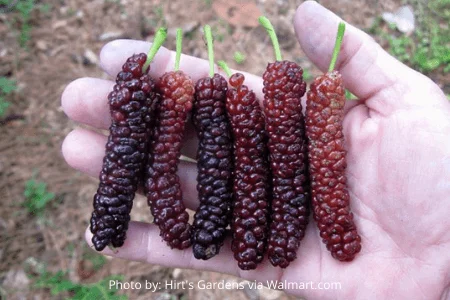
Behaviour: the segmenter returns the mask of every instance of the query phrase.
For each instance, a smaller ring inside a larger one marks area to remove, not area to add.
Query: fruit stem
[[[338,28],[336,40],[333,52],[332,57],[328,71],[330,72],[334,70],[337,60],[340,50],[344,35],[345,29],[345,24],[344,22],[340,22],[338,26]]]
[[[175,68],[174,66],[175,71],[178,71],[179,69],[181,55],[182,45],[182,41],[183,35],[182,30],[181,28],[177,28],[176,43],[176,53],[175,64]]]
[[[207,45],[209,62],[210,67],[210,71],[209,73],[210,77],[213,77],[214,75],[214,57],[213,44],[213,40],[211,28],[209,25],[205,25],[204,28],[204,32]]]
[[[167,28],[163,27],[160,27],[156,33],[152,44],[150,49],[147,54],[147,59],[143,67],[143,72],[144,74],[147,70],[154,57],[159,49],[165,41],[167,36]]]
[[[231,69],[228,66],[225,61],[221,60],[219,61],[217,62],[219,63],[217,63],[220,68],[222,68],[228,77],[231,77],[232,73]]]
[[[273,46],[275,54],[276,60],[281,62],[282,58],[280,48],[276,33],[273,26],[268,18],[264,16],[260,16],[258,20],[261,25],[265,28],[271,39]]]

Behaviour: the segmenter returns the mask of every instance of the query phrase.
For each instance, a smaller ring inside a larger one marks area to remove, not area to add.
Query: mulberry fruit
[[[361,239],[357,232],[349,205],[350,197],[347,189],[345,172],[346,166],[346,152],[344,146],[344,137],[342,131],[343,109],[345,102],[345,93],[341,76],[336,70],[314,79],[307,94],[306,129],[308,138],[309,158],[313,214],[318,226],[321,237],[334,258],[343,261],[350,261],[361,249]]]
[[[150,110],[158,96],[155,92],[155,82],[142,70],[147,57],[144,53],[131,56],[122,67],[122,71],[118,73],[113,91],[108,96],[112,121],[110,132],[106,146],[106,151],[100,176],[100,182],[97,192],[94,197],[94,209],[90,222],[90,229],[93,234],[92,241],[96,250],[100,251],[110,244],[115,247],[121,247],[125,240],[134,196],[142,173],[148,139],[147,132],[152,112]]]
[[[271,219],[268,242],[268,257],[273,265],[285,268],[296,258],[296,252],[304,235],[308,223],[309,207],[309,192],[307,166],[307,146],[305,134],[305,125],[302,111],[301,98],[305,93],[306,85],[302,78],[303,71],[297,64],[287,61],[277,61],[269,64],[263,76],[264,82],[264,110],[266,118],[266,129],[268,136],[269,159],[272,173],[272,190]]]
[[[192,239],[194,256],[198,259],[208,259],[218,254],[226,235],[226,228],[229,224],[233,185],[232,174],[233,170],[232,133],[226,110],[227,86],[226,80],[220,74],[214,74],[214,59],[212,34],[210,26],[206,24],[204,31],[207,44],[210,67],[210,76],[199,80],[196,85],[194,112],[193,118],[199,140],[197,159],[198,174],[197,179],[197,187],[200,205],[195,214],[194,219]]]
[[[233,182],[232,178],[233,166],[231,128],[225,108],[226,102],[227,82],[221,75],[215,74],[214,76],[201,79],[197,82],[196,88],[193,117],[199,140],[197,159],[198,173],[197,182],[197,188],[199,196],[200,205],[194,216],[193,233],[192,243],[194,256],[198,259],[208,259],[217,254],[224,241],[226,234],[226,228],[229,224]]]
[[[345,171],[346,167],[346,155],[345,144],[342,127],[345,101],[345,90],[343,86],[341,75],[337,71],[333,71],[339,52],[345,30],[345,24],[340,22],[335,46],[328,73],[324,75],[317,77],[311,85],[307,95],[306,120],[306,131],[308,139],[309,159],[313,215],[319,229],[321,238],[334,258],[343,261],[351,261],[361,249],[361,239],[357,231],[350,208],[350,198],[347,188]]]
[[[231,87],[227,93],[227,111],[232,125],[234,142],[235,162],[234,187],[234,202],[232,214],[232,250],[240,268],[244,270],[255,269],[263,259],[266,248],[268,223],[268,214],[270,198],[269,169],[267,153],[265,125],[263,112],[253,91],[249,90],[247,86],[243,84],[245,76],[237,72],[229,80]]]
[[[306,85],[302,78],[303,70],[295,62],[282,61],[280,49],[275,31],[271,23],[267,18],[262,16],[259,20],[260,24],[265,28],[271,38],[277,62],[269,63],[263,76],[264,82],[264,107],[266,119],[266,129],[269,137],[268,144],[271,170],[272,174],[272,191],[273,197],[271,207],[271,220],[268,243],[268,255],[272,265],[286,268],[296,257],[296,253],[301,241],[305,234],[309,213],[309,187],[307,167],[307,146],[305,134],[305,125],[302,113],[301,97],[305,94]]]
[[[190,232],[189,217],[182,200],[182,193],[177,170],[187,116],[192,107],[194,88],[192,80],[181,71],[167,72],[160,78],[159,87],[161,94],[161,101],[157,109],[156,118],[149,145],[145,189],[149,206],[154,217],[154,223],[159,226],[162,238],[172,248],[183,249],[190,246]]]

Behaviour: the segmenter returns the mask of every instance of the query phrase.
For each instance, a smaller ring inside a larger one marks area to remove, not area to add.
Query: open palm
[[[345,86],[361,100],[348,102],[344,124],[348,165],[347,172],[352,208],[362,241],[362,251],[353,262],[347,263],[334,260],[321,241],[315,224],[310,224],[298,252],[298,258],[285,270],[272,267],[267,260],[254,271],[240,271],[233,259],[229,243],[223,246],[219,255],[207,261],[195,260],[191,248],[184,251],[170,250],[159,236],[159,229],[151,224],[131,222],[125,245],[114,254],[108,249],[103,251],[107,255],[175,267],[203,269],[222,272],[265,283],[269,280],[280,280],[288,282],[314,282],[308,289],[286,289],[288,293],[319,299],[450,299],[450,160],[450,106],[441,90],[426,77],[408,68],[384,52],[371,38],[352,26],[348,25],[337,67],[343,75]],[[326,70],[331,54],[339,18],[313,1],[307,1],[300,6],[295,17],[294,24],[300,44],[307,55],[320,69]],[[74,120],[98,128],[107,129],[110,122],[106,97],[114,82],[91,78],[83,78],[70,83],[62,97],[62,105],[68,116]],[[67,136],[63,145],[63,154],[70,165],[93,176],[99,176],[106,137],[91,130],[76,129]],[[124,60],[133,53],[145,52],[150,48],[146,42],[118,40],[105,45],[101,54],[102,66],[108,74],[115,77]],[[195,184],[196,164],[181,162],[179,171],[186,205],[194,210],[198,205]],[[184,55],[181,60],[181,68],[195,80],[208,75],[208,62]],[[162,47],[151,67],[152,76],[159,76],[172,69],[175,54]],[[262,79],[246,73],[246,83],[261,96]],[[195,133],[191,129],[187,135],[185,152],[192,155],[196,148]],[[320,289],[321,283],[341,283],[338,290]],[[86,231],[87,239],[90,244],[90,232]]]

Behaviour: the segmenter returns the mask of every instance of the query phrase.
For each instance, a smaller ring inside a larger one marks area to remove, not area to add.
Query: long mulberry
[[[230,220],[230,209],[233,193],[233,159],[231,126],[226,112],[227,82],[223,76],[214,73],[213,58],[210,67],[210,77],[202,78],[196,83],[194,108],[193,118],[199,141],[197,156],[197,165],[198,169],[197,186],[200,204],[194,216],[193,231],[192,235],[193,253],[197,259],[208,259],[218,254],[226,236],[226,230]],[[205,26],[205,32],[207,43],[212,43],[209,26]],[[212,47],[208,47],[208,56],[213,57]]]
[[[234,197],[231,228],[232,232],[232,250],[240,268],[244,270],[255,269],[263,259],[267,244],[267,237],[270,197],[269,167],[267,154],[265,124],[263,112],[253,91],[243,84],[245,78],[243,74],[237,73],[230,77],[229,82],[232,87],[227,91],[227,111],[232,125],[234,142],[235,162],[234,185]]]
[[[193,233],[193,248],[194,256],[199,259],[208,259],[217,254],[224,241],[230,216],[230,207],[232,199],[232,178],[233,166],[231,129],[225,107],[227,84],[226,80],[219,74],[215,74],[212,78],[204,78],[199,80],[196,85],[196,96],[194,108],[194,123],[198,134],[199,142],[197,157],[198,174],[197,181],[197,188],[199,196],[200,205],[194,216]]]
[[[159,226],[161,236],[171,248],[184,249],[190,246],[190,240],[191,228],[188,222],[189,216],[183,203],[180,182],[177,172],[185,125],[189,112],[191,111],[194,93],[194,85],[190,77],[180,70],[165,73],[160,79],[159,88],[161,95],[161,100],[156,113],[156,121],[151,135],[152,139],[149,145],[145,188],[148,203],[154,218],[154,223]]]
[[[350,197],[347,189],[345,172],[346,166],[346,156],[345,143],[342,128],[344,106],[346,98],[341,76],[337,71],[333,71],[342,38],[345,28],[344,23],[340,23],[336,45],[330,67],[330,71],[324,75],[317,77],[311,85],[307,95],[306,122],[306,129],[308,140],[312,201],[314,219],[317,223],[320,232],[320,236],[333,257],[341,261],[351,261],[361,249],[361,239],[357,231],[350,208]]]
[[[269,231],[268,250],[269,259],[274,266],[287,267],[296,257],[296,252],[304,235],[308,223],[309,205],[309,190],[307,168],[307,146],[305,134],[305,125],[302,111],[301,98],[305,92],[306,85],[302,78],[302,70],[297,64],[287,61],[277,61],[277,62],[269,64],[263,76],[264,82],[264,108],[266,119],[266,130],[269,136],[268,145],[270,155],[269,157],[272,174],[272,189],[273,197],[271,207],[271,222]]]
[[[306,84],[302,79],[303,69],[294,62],[286,61],[281,61],[281,56],[272,25],[266,17],[261,17],[259,22],[272,32],[271,36],[277,57],[277,62],[269,63],[263,76],[264,84],[264,110],[266,118],[266,130],[269,137],[268,141],[269,157],[272,175],[272,188],[271,219],[268,243],[268,256],[272,265],[286,268],[296,257],[296,252],[304,235],[308,223],[309,207],[309,186],[307,168],[307,146],[305,132],[305,125],[302,111],[301,98],[306,90]]]
[[[146,54],[142,53],[131,56],[122,67],[122,71],[118,73],[113,90],[108,96],[112,121],[110,132],[106,146],[106,151],[100,176],[100,182],[97,192],[94,197],[94,209],[90,222],[90,229],[93,234],[92,241],[96,250],[100,251],[110,244],[115,247],[121,247],[125,240],[134,196],[142,173],[147,143],[147,133],[149,121],[152,113],[149,109],[157,99],[154,81],[143,70],[143,66],[147,58]]]

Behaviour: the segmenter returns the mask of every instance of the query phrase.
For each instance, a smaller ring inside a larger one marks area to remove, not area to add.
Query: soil
[[[44,265],[48,271],[68,270],[68,278],[75,282],[92,283],[112,274],[124,274],[124,281],[166,280],[171,279],[197,281],[201,279],[212,281],[243,281],[241,279],[219,273],[177,269],[107,258],[103,266],[96,268],[93,253],[84,242],[84,232],[88,225],[97,180],[71,169],[65,162],[61,154],[61,144],[67,134],[79,125],[68,119],[60,107],[60,97],[66,85],[78,77],[93,77],[108,78],[98,65],[98,54],[104,43],[117,38],[151,40],[155,29],[162,24],[170,28],[182,27],[186,33],[183,48],[185,53],[206,59],[201,27],[207,23],[212,26],[216,36],[215,49],[216,57],[226,60],[232,67],[261,75],[272,55],[268,38],[261,28],[249,21],[263,14],[273,21],[280,37],[282,51],[286,59],[296,60],[314,76],[320,74],[305,56],[296,42],[291,21],[297,6],[303,1],[285,0],[254,0],[252,9],[242,9],[238,0],[147,1],[113,0],[47,0],[49,11],[44,11],[42,1],[35,1],[37,7],[31,14],[31,35],[26,51],[18,44],[17,12],[0,13],[0,75],[16,79],[18,90],[7,98],[12,103],[7,113],[8,119],[0,125],[0,197],[2,204],[0,211],[0,298],[19,299],[49,299],[50,290],[33,288],[33,281],[28,276],[38,271],[40,265]],[[132,299],[293,299],[282,291],[260,290],[160,290],[150,295],[144,290],[122,291]],[[405,1],[349,0],[324,0],[319,2],[360,28],[369,28],[375,18],[385,11],[394,11]],[[25,182],[34,176],[39,181],[47,182],[49,191],[57,195],[42,217],[31,216],[23,206]],[[151,221],[144,198],[137,197],[132,216],[134,220]],[[232,60],[235,50],[246,54],[246,61],[240,66]],[[449,86],[449,79],[437,72],[430,77],[439,79],[441,86]],[[170,30],[166,47],[174,49],[174,31]]]

